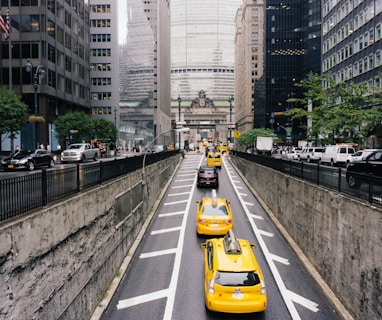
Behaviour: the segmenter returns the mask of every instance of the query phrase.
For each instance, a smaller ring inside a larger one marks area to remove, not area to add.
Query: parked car
[[[45,166],[52,167],[55,165],[55,155],[49,152],[45,149],[25,149],[17,152],[10,157],[1,160],[1,164],[4,170],[23,169],[27,169],[32,171],[36,168]]]
[[[299,155],[299,160],[304,160],[308,162],[319,162],[321,158],[324,151],[324,147],[305,147],[301,152]]]
[[[212,190],[212,198],[203,198],[199,201],[197,201],[196,226],[196,230],[197,234],[210,235],[225,235],[229,230],[233,228],[232,212],[230,208],[230,201],[228,201],[224,198],[217,198],[216,190]]]
[[[326,146],[324,151],[321,157],[320,163],[326,164],[330,164],[332,166],[338,165],[339,166],[346,166],[350,161],[351,156],[355,153],[355,149],[352,145],[344,144],[340,144],[336,145],[330,145]]]
[[[150,148],[150,152],[153,153],[157,153],[167,151],[167,146],[163,145],[154,145]]]
[[[202,186],[218,188],[219,186],[219,181],[218,172],[215,166],[200,166],[198,170],[197,181],[197,187],[202,187]]]
[[[349,162],[352,162],[361,161],[365,158],[371,153],[374,151],[379,150],[377,149],[363,149],[365,150],[360,150],[356,152],[350,157]]]
[[[224,237],[208,239],[205,243],[201,244],[204,252],[204,285],[205,305],[207,309],[215,312],[236,313],[245,313],[262,312],[266,310],[267,306],[267,298],[264,278],[260,267],[253,250],[257,245],[250,244],[248,240],[236,238],[232,230],[229,230]]]
[[[371,178],[376,177],[381,178],[381,186],[382,184],[382,149],[380,149],[372,152],[361,160],[349,163],[346,173],[346,178],[348,185],[352,188],[359,188],[362,183],[368,182]]]
[[[290,148],[290,149],[286,151],[285,156],[287,159],[294,160],[298,160],[299,158],[299,154],[301,153],[302,149],[297,147],[295,148]]]
[[[96,148],[92,148],[90,144],[88,143],[73,143],[75,144],[70,144],[61,154],[61,161],[62,163],[71,162],[84,162],[87,160],[92,160],[96,161],[98,157],[98,152],[100,151]]]

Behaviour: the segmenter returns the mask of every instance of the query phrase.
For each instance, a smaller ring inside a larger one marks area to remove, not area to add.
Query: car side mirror
[[[257,246],[254,244],[250,244],[251,247],[255,249]]]
[[[206,243],[202,243],[201,245],[200,243],[200,247],[205,249],[206,247]]]

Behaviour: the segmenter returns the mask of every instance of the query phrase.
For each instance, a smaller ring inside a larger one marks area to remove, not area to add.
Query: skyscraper
[[[226,100],[229,96],[234,94],[234,58],[235,16],[242,0],[216,0],[212,1],[198,0],[171,0],[171,95],[173,100],[180,96],[183,100],[195,98],[200,90],[204,90],[209,98],[214,99],[218,98]]]
[[[170,95],[170,14],[169,1],[158,1],[129,0],[125,1],[118,1],[119,6],[120,48],[120,118],[121,122],[120,131],[120,138],[124,140],[129,148],[141,146],[145,146],[157,136],[171,128],[170,114],[171,110]]]

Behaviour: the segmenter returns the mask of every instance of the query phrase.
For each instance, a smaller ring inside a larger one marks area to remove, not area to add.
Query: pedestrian
[[[50,154],[51,150],[51,146],[49,143],[47,146],[47,150]]]
[[[45,147],[43,143],[41,143],[40,146],[41,149],[45,149]]]
[[[61,152],[61,146],[59,143],[57,146],[57,151],[59,155]]]

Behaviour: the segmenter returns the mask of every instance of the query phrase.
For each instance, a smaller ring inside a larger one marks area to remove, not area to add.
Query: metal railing
[[[267,156],[251,154],[243,152],[235,152],[234,155],[247,160],[273,169],[327,188],[358,198],[365,200],[373,204],[382,205],[382,178],[365,174],[352,174],[357,178],[363,181],[363,182],[359,188],[351,188],[348,184],[346,178],[346,168],[340,167],[334,167],[318,164],[320,163],[311,163],[295,160],[291,160],[283,158],[275,158]]]
[[[122,158],[106,161],[98,161],[93,163],[81,164],[74,166],[68,166],[61,169],[45,169],[34,172],[18,177],[5,178],[0,180],[0,222],[42,207],[48,204],[79,192],[86,189],[130,172],[142,169],[144,155],[140,154],[133,157]],[[179,150],[170,151],[146,155],[145,164],[146,166],[179,154]]]

